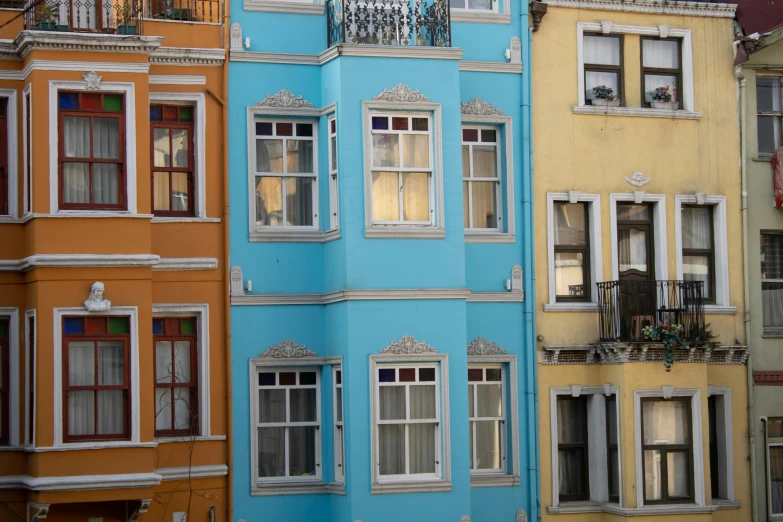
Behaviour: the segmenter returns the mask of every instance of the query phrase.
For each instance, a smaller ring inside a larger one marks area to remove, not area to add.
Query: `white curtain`
[[[643,67],[658,68],[675,69],[679,68],[680,57],[679,56],[679,46],[677,40],[642,40],[643,49]]]
[[[98,362],[98,385],[124,385],[124,343],[120,341],[99,341],[98,346],[99,357]],[[118,434],[123,432],[124,423],[123,390],[99,390],[97,394],[98,406],[98,434]]]
[[[68,435],[91,435],[95,433],[94,408],[95,392],[90,390],[68,391]],[[68,365],[68,386],[95,386],[95,348],[93,342],[69,342],[68,349],[69,358]]]
[[[711,213],[709,208],[705,207],[684,207],[681,212],[682,218],[682,248],[687,249],[709,249],[712,245],[712,238],[710,234],[711,228]]]
[[[403,220],[408,221],[429,221],[429,173],[409,173],[402,174],[403,180],[402,192],[403,202]]]
[[[399,174],[396,172],[373,172],[372,192],[373,198],[372,204],[373,214],[373,219],[377,221],[396,221],[400,220],[399,211]]]
[[[620,42],[619,38],[613,37],[591,36],[584,36],[583,57],[583,63],[588,64],[620,65]]]
[[[618,250],[619,262],[619,271],[636,270],[644,272],[648,271],[647,246],[647,232],[635,229],[619,230]]]
[[[772,327],[783,328],[783,283],[768,283],[762,282],[763,327]]]
[[[434,385],[411,385],[409,389],[410,412],[407,418],[411,420],[433,420],[429,423],[406,423],[405,386],[384,386],[380,388],[380,420],[400,420],[397,424],[379,424],[379,445],[380,475],[406,474],[405,451],[405,431],[407,426],[408,436],[409,474],[435,473],[436,467],[436,422],[436,397]]]
[[[90,154],[90,119],[85,117],[76,117],[66,116],[64,120],[63,136],[64,144],[64,156],[70,158],[87,158]],[[89,163],[71,163],[64,163],[64,177],[63,198],[66,203],[89,203]]]
[[[501,440],[503,425],[498,419],[493,421],[481,421],[475,422],[476,453],[476,469],[501,469],[501,453],[502,449]],[[498,384],[481,384],[476,386],[476,398],[477,406],[476,417],[485,418],[501,418],[502,412],[502,386]]]
[[[769,448],[770,453],[769,460],[770,471],[771,509],[771,514],[783,514],[783,447],[779,446],[773,446]]]
[[[108,159],[119,159],[119,118],[93,118],[93,154],[95,158]],[[93,202],[101,204],[117,204],[119,192],[118,188],[119,176],[117,164],[101,163],[93,163],[92,190]]]

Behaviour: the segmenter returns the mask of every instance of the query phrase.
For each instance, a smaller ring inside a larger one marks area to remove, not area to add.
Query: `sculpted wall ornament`
[[[465,515],[460,518],[460,522],[471,522],[471,520],[469,516]]]
[[[86,74],[81,76],[86,83],[86,89],[91,90],[96,90],[100,89],[100,83],[103,77],[98,75],[95,71],[91,71]]]
[[[244,295],[243,280],[243,274],[241,269],[238,265],[231,268],[230,276],[231,280],[230,285],[230,295]]]
[[[242,38],[242,29],[239,23],[233,22],[230,27],[230,50],[243,51]]]
[[[381,94],[374,96],[374,100],[396,102],[427,102],[431,99],[420,94],[418,90],[413,90],[401,83],[390,89],[385,89]]]
[[[87,300],[84,301],[84,306],[87,311],[92,312],[105,312],[110,310],[111,306],[111,301],[102,297],[105,290],[104,284],[101,282],[94,282],[91,286],[89,295]]]
[[[503,115],[504,113],[493,105],[486,102],[477,96],[468,102],[461,102],[461,110],[462,114],[471,115]]]
[[[522,63],[521,48],[521,40],[515,36],[510,39],[510,63]]]
[[[290,340],[285,340],[278,345],[270,346],[266,352],[260,354],[260,357],[281,358],[294,358],[315,357],[316,353],[306,348],[306,345],[298,345]]]
[[[506,355],[508,352],[504,349],[500,347],[495,343],[489,341],[481,337],[479,337],[467,345],[467,353],[469,356],[474,355]]]
[[[396,354],[403,355],[418,354],[435,353],[436,351],[433,347],[429,346],[425,341],[419,341],[411,336],[406,336],[398,341],[395,341],[391,343],[385,348],[381,350],[380,354]]]
[[[303,99],[303,96],[297,96],[284,89],[273,95],[269,95],[263,100],[256,103],[256,106],[263,107],[290,108],[312,108],[313,104]]]
[[[624,178],[627,182],[633,186],[637,187],[641,187],[647,184],[651,181],[651,178],[645,177],[642,172],[635,172],[630,178],[626,177]]]
[[[527,522],[528,518],[525,510],[520,508],[517,512],[516,517],[516,522]]]

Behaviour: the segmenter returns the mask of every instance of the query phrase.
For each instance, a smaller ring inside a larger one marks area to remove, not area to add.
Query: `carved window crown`
[[[504,349],[500,347],[495,343],[489,341],[481,337],[479,337],[467,345],[467,353],[469,356],[484,355],[506,355],[508,352]]]
[[[420,94],[418,90],[413,90],[401,83],[390,89],[384,89],[384,91],[378,95],[374,96],[374,100],[380,101],[399,102],[405,103],[412,102],[427,102],[431,99]]]
[[[306,345],[299,345],[290,340],[285,340],[277,345],[270,346],[268,350],[260,354],[260,357],[279,358],[293,358],[316,357],[316,353],[306,348]]]
[[[424,341],[419,341],[411,336],[406,336],[398,341],[391,342],[387,347],[381,350],[381,354],[409,355],[434,353],[436,352],[435,348],[431,347]]]

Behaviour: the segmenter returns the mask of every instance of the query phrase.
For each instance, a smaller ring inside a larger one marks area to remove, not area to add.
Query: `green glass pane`
[[[0,338],[5,338],[8,336],[7,327],[7,323],[4,322],[0,322]]]
[[[184,106],[179,108],[179,120],[182,122],[191,122],[192,120],[192,107],[188,107]]]
[[[128,318],[124,317],[119,317],[115,318],[109,318],[109,334],[124,334],[129,332]]]
[[[181,334],[191,334],[195,333],[195,319],[191,318],[187,319],[181,319]]]
[[[122,110],[123,106],[122,101],[122,96],[118,95],[104,95],[103,100],[103,109],[111,111],[118,111]]]

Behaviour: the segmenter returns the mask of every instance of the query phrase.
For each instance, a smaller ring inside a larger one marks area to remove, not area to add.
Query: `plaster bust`
[[[90,292],[88,299],[84,302],[84,306],[87,311],[94,312],[102,312],[109,311],[111,306],[110,300],[102,298],[105,288],[103,282],[96,282],[91,285]]]

